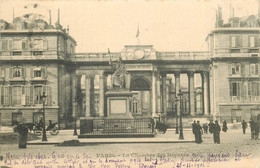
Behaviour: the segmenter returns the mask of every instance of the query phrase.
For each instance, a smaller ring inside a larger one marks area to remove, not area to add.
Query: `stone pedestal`
[[[133,118],[130,111],[130,97],[131,99],[133,94],[127,89],[115,88],[116,89],[112,89],[106,92],[107,102],[107,117],[110,118],[114,118],[116,119],[121,118],[119,119]]]

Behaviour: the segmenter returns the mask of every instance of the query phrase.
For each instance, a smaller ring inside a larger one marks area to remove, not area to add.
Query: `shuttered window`
[[[34,41],[33,48],[34,50],[41,51],[43,50],[43,40],[41,39],[35,39]]]
[[[237,48],[241,47],[241,37],[239,36],[231,36],[230,40],[231,38],[231,47],[233,48]]]
[[[235,96],[240,97],[241,96],[241,92],[242,88],[241,87],[241,83],[237,82],[231,82],[230,85],[230,96]]]
[[[47,86],[47,105],[50,106],[52,105],[52,90],[50,86]]]
[[[34,86],[34,104],[41,104],[41,98],[42,90],[42,86]]]
[[[250,35],[249,42],[249,47],[255,47],[255,37],[251,36]]]
[[[10,104],[9,99],[9,86],[4,86],[4,105],[9,105]]]
[[[22,40],[22,50],[26,50],[27,49],[26,44],[26,40]]]
[[[21,68],[17,67],[14,67],[13,69],[13,73],[12,77],[15,77],[13,78],[17,77],[21,77],[22,75],[22,74],[21,70],[22,72]]]
[[[0,86],[0,105],[4,105],[4,87],[2,86]]]
[[[248,96],[260,96],[260,82],[254,81],[256,82],[249,82],[248,85]]]
[[[250,73],[248,74],[253,75],[258,75],[258,73],[259,69],[257,68],[259,68],[258,65],[259,64],[250,64],[250,70],[249,68]]]
[[[2,39],[2,50],[4,51],[9,50],[8,44],[8,40],[4,39],[3,41]]]
[[[241,65],[239,64],[229,64],[228,67],[229,75],[239,75],[241,72]]]
[[[31,93],[30,95],[33,95],[34,104],[42,104],[41,96],[43,93],[44,92],[47,97],[46,96],[46,100],[45,104],[50,106],[51,105],[52,97],[51,92],[51,88],[50,86],[42,85],[39,85],[31,87],[31,90],[29,91],[33,92],[33,94]]]
[[[18,39],[20,40],[13,40],[13,50],[21,51],[22,49],[22,40]]]
[[[25,105],[29,105],[30,103],[30,86],[25,86]]]
[[[249,47],[253,48],[254,47],[258,47],[259,45],[259,38],[256,36],[249,36]]]
[[[22,78],[26,77],[26,68],[22,67],[10,67],[9,70],[9,77],[12,78],[17,78],[24,77]]]
[[[47,75],[46,71],[46,67],[31,67],[30,70],[31,78],[35,78],[46,77]]]
[[[3,78],[5,77],[5,69],[6,68],[2,67],[0,69],[0,77]]]
[[[21,99],[22,101],[22,87],[20,86],[13,86],[12,89],[12,105],[21,105],[22,104]]]

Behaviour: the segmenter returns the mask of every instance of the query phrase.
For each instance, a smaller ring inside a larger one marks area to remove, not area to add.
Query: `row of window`
[[[259,65],[257,64],[252,64],[246,65],[237,63],[235,64],[229,64],[228,67],[229,75],[242,75],[253,76],[258,75],[260,74],[259,70],[260,72]]]
[[[8,106],[31,105],[42,104],[41,96],[43,93],[44,92],[47,97],[46,98],[46,103],[47,105],[51,105],[51,101],[52,97],[51,92],[51,88],[50,86],[42,85],[28,85],[20,86],[22,85],[18,85],[16,86],[0,86],[0,105]]]
[[[4,39],[0,40],[0,51],[13,51],[13,55],[20,55],[21,51],[28,50],[39,51],[43,51],[49,49],[57,49],[63,51],[65,48],[65,46],[63,38],[60,37],[59,39],[60,43],[59,41],[58,45],[56,40],[47,40],[38,38],[36,39],[29,39],[31,38],[25,39]],[[68,52],[73,53],[75,52],[75,48],[73,44],[71,43],[69,43],[67,44]]]
[[[230,47],[233,48],[238,48],[242,47],[242,39],[241,41],[242,37],[240,36],[230,36]],[[260,40],[258,36],[248,36],[248,47],[254,48],[255,47],[260,47]]]
[[[14,39],[15,40],[7,39],[3,39],[2,41],[1,39],[1,44],[2,44],[0,48],[2,51],[6,51],[10,50],[17,51],[28,50],[29,48],[35,50],[41,51],[45,49],[47,49],[47,40],[39,39],[28,40]]]
[[[13,67],[8,68],[9,70],[9,78],[19,78],[24,77],[22,78],[26,77],[26,68],[24,67],[18,66]],[[32,78],[37,78],[46,77],[47,75],[47,70],[46,72],[47,68],[45,67],[40,67],[36,66],[38,67],[31,67],[30,70],[30,74]],[[4,78],[4,77],[8,76],[6,75],[7,73],[7,67],[6,69],[4,68],[0,68],[0,77]]]
[[[231,96],[240,97],[248,97],[246,96],[253,97],[260,96],[260,81],[251,81],[253,82],[248,82],[247,84],[247,88],[244,86],[242,82],[230,82],[230,96],[233,97]],[[247,92],[247,96],[246,94]]]

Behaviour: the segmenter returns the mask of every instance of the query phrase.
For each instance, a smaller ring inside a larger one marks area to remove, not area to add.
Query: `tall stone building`
[[[219,6],[216,17],[216,28],[210,32],[207,38],[212,61],[210,73],[210,88],[211,110],[216,118],[222,121],[225,119],[229,122],[241,122],[244,118],[247,122],[252,117],[254,118],[260,114],[260,58],[259,54],[260,40],[260,18],[259,14],[241,18],[235,17],[233,16],[228,19],[228,23],[223,24],[222,14],[222,10]]]
[[[4,20],[0,20],[0,75],[0,116],[2,125],[9,125],[13,122],[22,118],[26,122],[37,122],[42,114],[43,105],[40,98],[44,91],[47,96],[46,105],[46,121],[51,120],[54,122],[62,122],[62,118],[66,117],[68,111],[71,111],[71,106],[70,75],[67,68],[67,61],[68,56],[75,53],[76,41],[63,29],[58,20],[54,26],[42,19],[41,15],[33,14],[27,14],[23,16],[14,18],[12,23],[8,23]]]

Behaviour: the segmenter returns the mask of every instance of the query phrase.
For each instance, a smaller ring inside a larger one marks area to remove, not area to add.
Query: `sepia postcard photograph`
[[[260,0],[88,0],[0,0],[0,168],[260,168],[260,140],[259,136],[260,122]]]

